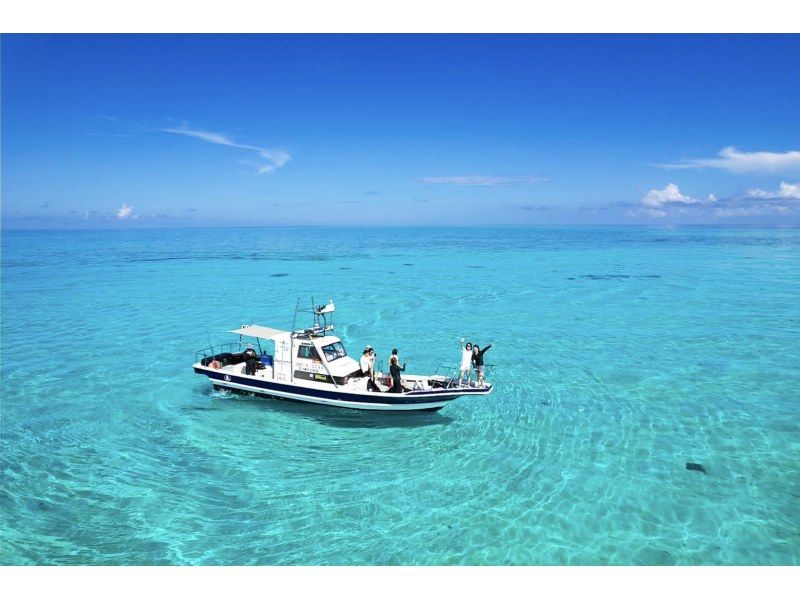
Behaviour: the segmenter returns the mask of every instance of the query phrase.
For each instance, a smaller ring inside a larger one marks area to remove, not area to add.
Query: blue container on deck
[[[261,363],[266,366],[273,366],[273,356],[269,355],[262,355],[260,358]]]

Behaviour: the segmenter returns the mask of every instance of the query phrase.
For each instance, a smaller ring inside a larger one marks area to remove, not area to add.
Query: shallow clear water
[[[2,485],[0,562],[19,564],[800,564],[800,230],[665,230],[546,228],[408,229],[248,229],[64,232],[3,232],[2,250]],[[313,295],[320,302],[335,299],[337,331],[353,354],[370,342],[384,359],[396,345],[413,373],[459,361],[458,338],[496,345],[486,355],[498,390],[488,397],[461,398],[434,415],[373,414],[215,393],[190,367],[197,348],[228,340],[222,332],[247,322],[289,328],[295,300]],[[686,470],[686,462],[702,463],[708,473]]]

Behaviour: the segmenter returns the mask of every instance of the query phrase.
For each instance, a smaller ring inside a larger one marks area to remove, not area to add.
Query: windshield
[[[346,352],[341,342],[334,342],[334,343],[321,347],[327,361],[329,362],[337,359],[346,356]]]

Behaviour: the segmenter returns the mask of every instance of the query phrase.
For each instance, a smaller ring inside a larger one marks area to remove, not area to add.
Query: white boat
[[[335,309],[332,301],[325,305],[303,310],[296,306],[295,323],[299,312],[313,313],[314,325],[310,328],[297,330],[285,331],[255,324],[245,325],[230,332],[239,336],[238,342],[200,350],[196,354],[194,371],[209,378],[214,388],[295,401],[363,410],[400,411],[437,411],[456,398],[466,395],[489,395],[493,389],[492,383],[478,386],[472,381],[461,383],[454,370],[449,374],[415,375],[401,375],[403,392],[388,392],[392,378],[386,373],[375,373],[375,390],[368,390],[368,377],[362,376],[359,362],[348,356],[340,338],[330,334],[334,328],[329,322]],[[246,355],[241,347],[248,342],[255,346]],[[273,344],[264,347],[261,342]]]

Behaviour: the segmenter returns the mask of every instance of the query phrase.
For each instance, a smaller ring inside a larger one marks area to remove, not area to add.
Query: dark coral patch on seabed
[[[707,475],[707,471],[705,467],[701,464],[691,462],[687,462],[685,466],[687,470],[700,472]]]

